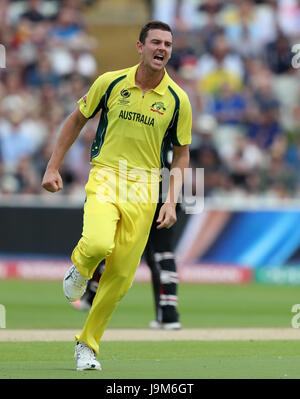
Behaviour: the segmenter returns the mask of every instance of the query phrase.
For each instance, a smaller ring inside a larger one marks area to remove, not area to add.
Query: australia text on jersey
[[[154,126],[154,118],[152,118],[148,116],[136,112],[130,111],[121,110],[118,118],[130,120],[142,123],[149,126]]]

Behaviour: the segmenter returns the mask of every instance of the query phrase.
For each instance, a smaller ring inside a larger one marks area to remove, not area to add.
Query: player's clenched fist
[[[167,228],[168,229],[173,226],[177,219],[176,214],[176,204],[172,204],[167,202],[161,207],[158,219],[156,220],[157,224],[158,222],[157,229]]]
[[[48,191],[51,192],[56,192],[60,190],[62,190],[63,186],[62,179],[58,171],[46,170],[42,182],[42,187]]]

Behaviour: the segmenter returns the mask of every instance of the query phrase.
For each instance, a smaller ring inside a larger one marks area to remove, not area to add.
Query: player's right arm
[[[79,107],[68,116],[63,125],[57,141],[50,159],[47,166],[42,182],[43,188],[50,192],[57,192],[63,188],[63,184],[62,179],[59,172],[59,168],[61,164],[66,153],[71,146],[77,138],[80,132],[88,119],[80,112]]]
[[[106,73],[97,78],[89,89],[88,93],[81,98],[78,102],[78,107],[65,121],[63,125],[43,178],[42,185],[47,191],[56,192],[63,188],[63,183],[59,171],[60,166],[66,153],[78,136],[83,127],[88,120],[96,115],[100,111],[103,97],[111,80],[111,73]]]

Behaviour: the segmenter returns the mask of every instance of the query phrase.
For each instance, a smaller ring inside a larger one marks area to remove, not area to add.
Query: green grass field
[[[183,326],[195,328],[208,327],[291,327],[291,309],[293,304],[300,303],[300,288],[293,286],[273,286],[253,284],[241,285],[203,285],[181,284],[179,288],[179,309]],[[58,282],[33,282],[9,280],[0,281],[0,303],[6,306],[7,320],[6,327],[10,329],[57,328],[80,328],[86,319],[86,313],[75,311],[67,302],[62,291],[62,284]],[[149,321],[154,318],[152,288],[150,284],[134,284],[120,303],[109,324],[109,328],[147,328]]]
[[[228,341],[224,342],[172,341],[164,342],[103,342],[101,352],[101,363],[103,371],[92,371],[78,372],[74,369],[75,364],[73,360],[74,344],[69,342],[46,342],[6,343],[0,342],[0,372],[1,378],[23,378],[27,379],[38,378],[47,379],[51,378],[58,379],[156,379],[160,378],[173,379],[295,379],[300,377],[300,343],[293,341],[272,341],[240,342]]]
[[[300,341],[250,341],[214,341],[102,342],[99,357],[103,368],[103,372],[76,372],[73,358],[74,346],[73,342],[0,342],[0,379],[30,379],[34,378],[53,379],[95,379],[165,378],[172,379],[183,378],[210,379],[214,378],[227,379],[258,379],[262,378],[275,379],[298,379],[300,375]],[[234,327],[280,327],[291,328],[292,306],[300,301],[300,288],[285,286],[268,286],[252,284],[236,286],[220,285],[187,285],[181,284],[179,290],[179,308],[183,328]],[[5,305],[7,315],[6,320],[6,329],[81,329],[87,314],[73,309],[66,301],[63,295],[60,282],[30,282],[9,280],[0,282],[0,303]],[[109,328],[147,328],[149,322],[153,317],[153,300],[151,284],[134,284],[117,309],[110,322]]]

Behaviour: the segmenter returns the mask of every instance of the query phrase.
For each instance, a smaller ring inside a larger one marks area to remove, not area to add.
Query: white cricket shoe
[[[159,322],[155,320],[154,320],[149,323],[149,327],[150,329],[159,330],[179,330],[182,328],[181,323],[177,322],[173,322],[167,323]]]
[[[76,343],[75,349],[74,358],[77,364],[76,370],[80,371],[87,370],[101,370],[101,366],[95,355],[94,351],[88,345],[81,341],[80,341]]]
[[[72,265],[68,270],[65,275],[63,282],[63,290],[66,297],[70,302],[73,302],[81,298],[85,292],[87,287],[87,284],[89,279],[84,277],[80,273],[74,265]]]

